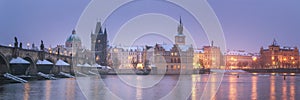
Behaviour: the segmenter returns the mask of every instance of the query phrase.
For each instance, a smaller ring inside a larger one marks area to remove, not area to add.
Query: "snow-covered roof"
[[[291,47],[283,46],[285,47],[280,47],[281,50],[294,50],[296,48]]]
[[[79,67],[84,65],[78,64],[76,65]]]
[[[189,49],[190,47],[191,49],[191,45],[178,45],[178,47],[179,47],[181,51],[188,51]]]
[[[143,49],[143,47],[137,46],[129,46],[131,47],[127,46],[117,46],[114,48],[117,48],[121,49],[125,51],[142,51]]]
[[[166,44],[160,44],[161,47],[165,49],[165,51],[171,51],[174,45]]]
[[[71,64],[69,64],[64,61],[60,59],[56,62],[55,66],[56,65],[61,66],[69,66]]]
[[[202,49],[196,49],[195,48],[194,53],[204,53],[204,50]]]
[[[93,67],[102,67],[102,66],[96,63],[91,66]]]
[[[251,56],[251,54],[247,52],[239,50],[229,50],[231,51],[227,51],[226,55],[233,55],[246,56]]]
[[[111,67],[107,66],[106,65],[107,69],[113,69]]]
[[[178,34],[175,36],[186,36],[183,34]]]
[[[41,65],[53,65],[53,63],[52,63],[47,60],[38,60],[36,64]]]
[[[29,64],[31,63],[27,61],[22,58],[18,57],[17,58],[13,58],[10,62],[10,64]]]
[[[87,63],[83,64],[82,66],[86,67],[90,67],[92,66]]]

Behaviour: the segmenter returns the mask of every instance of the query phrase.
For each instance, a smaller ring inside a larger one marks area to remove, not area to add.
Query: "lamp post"
[[[30,45],[30,43],[27,43],[27,49],[29,49]]]

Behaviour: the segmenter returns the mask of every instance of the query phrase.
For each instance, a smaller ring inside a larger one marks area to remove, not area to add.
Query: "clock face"
[[[179,42],[182,42],[184,40],[181,38],[179,38]]]
[[[96,41],[99,43],[102,41],[100,40]]]

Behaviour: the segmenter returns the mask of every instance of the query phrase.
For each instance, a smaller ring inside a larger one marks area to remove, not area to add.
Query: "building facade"
[[[177,33],[175,36],[175,44],[156,44],[154,47],[154,56],[155,54],[154,61],[154,65],[159,69],[164,69],[168,72],[176,71],[179,72],[181,68],[182,69],[186,71],[194,69],[193,68],[193,64],[194,50],[192,45],[186,45],[185,42],[185,36],[183,33],[183,25],[180,17],[179,27],[178,25]]]
[[[134,63],[142,63],[142,59],[143,55],[142,56],[143,47],[137,46],[115,46],[109,50],[110,54],[109,61],[110,59],[109,63],[110,61],[112,66],[113,65],[114,68],[115,69],[134,69],[139,66],[134,66]],[[113,64],[115,64],[114,66]]]
[[[223,58],[223,54],[221,52],[220,48],[216,46],[212,45],[214,44],[212,42],[211,46],[205,46],[203,47],[204,55],[202,59],[203,59],[203,64],[204,68],[211,68],[209,69],[219,68],[223,65],[224,61]]]
[[[254,55],[243,50],[228,50],[225,55],[226,59],[226,69],[252,69],[253,61],[255,61],[255,59],[256,59]]]
[[[260,52],[260,67],[264,69],[269,69],[286,68],[299,68],[299,51],[297,47],[280,47],[280,45],[278,45],[276,40],[274,39],[273,43],[270,45],[269,45],[268,49],[263,49],[265,48],[261,47]]]

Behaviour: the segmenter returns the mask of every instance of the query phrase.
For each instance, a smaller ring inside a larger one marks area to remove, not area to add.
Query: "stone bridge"
[[[30,66],[29,64],[27,68],[26,66],[26,70],[25,74],[28,75],[35,75],[37,72],[37,64],[38,60],[46,60],[52,63],[53,63],[50,73],[54,73],[59,71],[59,69],[55,69],[55,64],[59,59],[69,64],[70,64],[70,66],[66,66],[70,69],[70,73],[71,71],[72,57],[70,56],[61,55],[50,53],[43,51],[35,50],[23,49],[15,47],[11,47],[3,46],[0,45],[0,75],[4,74],[5,73],[11,73],[12,71],[11,66],[12,68],[12,64],[10,64],[10,61],[14,58],[20,57],[29,62],[30,62]]]

